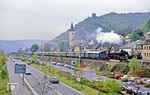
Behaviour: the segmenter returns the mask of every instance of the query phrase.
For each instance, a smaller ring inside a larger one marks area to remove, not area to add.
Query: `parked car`
[[[124,84],[123,89],[124,87],[124,90],[128,91],[126,92],[130,94],[137,93],[138,89],[139,91],[139,86],[134,82],[126,82],[128,83]]]
[[[57,63],[57,65],[61,66],[65,66],[64,65],[63,63]]]
[[[50,83],[59,83],[59,78],[55,76],[51,77],[50,78]]]
[[[119,79],[125,75],[123,74],[115,74],[115,78],[118,79]]]
[[[138,92],[138,94],[136,95],[150,95],[150,91],[146,91],[142,92]]]
[[[74,66],[72,66],[69,68],[73,70],[74,68]]]
[[[150,78],[142,78],[141,80],[143,85],[144,84],[149,85],[150,83]]]
[[[31,70],[27,69],[25,74],[27,75],[31,75]]]
[[[54,62],[51,62],[51,64],[56,65],[58,63]]]
[[[66,64],[65,63],[64,67],[68,68],[72,67],[70,65]]]

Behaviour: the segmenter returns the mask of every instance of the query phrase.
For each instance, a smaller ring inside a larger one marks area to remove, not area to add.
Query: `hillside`
[[[27,47],[31,47],[31,45],[36,44],[41,45],[47,42],[48,41],[42,40],[20,40],[10,41],[0,40],[0,50],[3,50],[7,52],[16,52],[17,50],[21,48],[24,49]]]
[[[95,16],[89,17],[75,25],[76,34],[77,38],[82,39],[80,38],[85,39],[95,39],[96,32],[95,31],[98,27],[102,27],[104,32],[111,32],[109,31],[113,30],[117,33],[125,36],[126,35],[129,33],[130,33],[135,30],[146,21],[146,20],[150,18],[150,12],[146,13],[129,13],[125,14],[123,13],[119,14],[115,13],[111,13],[100,16]],[[67,32],[63,33],[51,41],[57,42],[57,43],[63,40],[67,40],[68,39]]]
[[[141,25],[140,29],[144,32],[150,32],[150,19],[149,19],[142,25]]]

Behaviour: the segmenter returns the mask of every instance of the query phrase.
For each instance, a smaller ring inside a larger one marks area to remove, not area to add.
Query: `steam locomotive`
[[[126,51],[120,50],[122,51],[114,51],[116,52],[110,51],[91,51],[78,53],[76,52],[37,52],[33,53],[36,54],[40,56],[44,55],[45,56],[49,56],[58,57],[62,56],[62,57],[77,58],[82,57],[80,58],[86,59],[90,59],[105,60],[110,60],[110,59],[123,61],[127,61],[128,59],[128,53]]]

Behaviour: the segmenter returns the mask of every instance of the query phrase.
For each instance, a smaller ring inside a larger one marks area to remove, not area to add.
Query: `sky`
[[[120,13],[141,12],[150,12],[150,0],[0,0],[0,40],[16,40],[31,39],[50,40],[54,38],[64,32],[69,28],[70,28],[70,23],[72,22],[75,24],[83,20],[89,16],[91,16],[92,13],[96,13],[98,17],[99,16],[107,13],[114,12]]]

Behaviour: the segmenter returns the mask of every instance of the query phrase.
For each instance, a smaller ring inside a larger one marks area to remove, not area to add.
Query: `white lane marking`
[[[54,89],[54,91],[60,95],[64,95],[58,91],[59,90]],[[36,75],[32,73],[32,75],[38,79],[40,78]]]
[[[34,95],[38,95],[36,92],[31,86],[28,81],[24,78],[25,83],[27,84],[33,93]],[[23,77],[20,73],[20,75],[23,80]]]
[[[33,69],[40,73],[49,77],[51,76],[47,75],[40,71],[35,68],[31,67],[33,66],[28,66],[28,67]],[[64,95],[62,93],[55,89],[55,92],[59,94],[60,95]],[[40,78],[38,76],[32,73],[36,78]]]
[[[86,95],[73,88],[67,85],[62,82],[60,82],[61,84],[77,92],[81,94],[82,95]],[[37,71],[38,72],[42,73],[42,74],[46,75],[46,74],[37,69],[33,67],[28,65],[29,67]],[[49,75],[46,76],[51,77]]]
[[[24,80],[27,85],[30,89],[34,95],[38,95],[35,91],[31,86],[28,81],[24,78]],[[14,62],[10,62],[13,66],[16,65],[12,63]],[[19,74],[21,77],[23,80],[23,76],[20,74]]]

